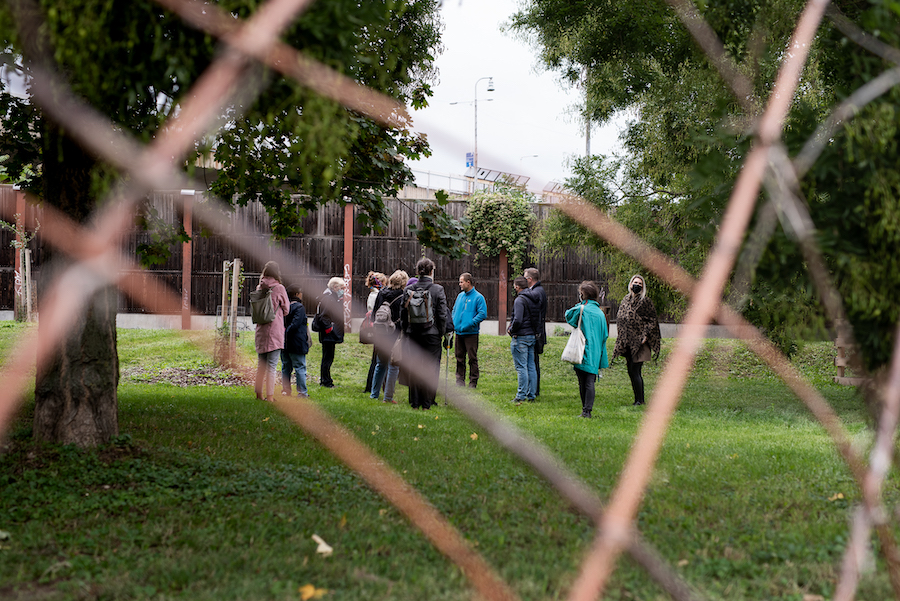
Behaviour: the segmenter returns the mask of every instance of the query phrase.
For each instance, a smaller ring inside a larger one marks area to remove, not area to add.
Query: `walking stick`
[[[450,350],[449,345],[445,344],[446,353],[447,359],[445,366],[445,397],[444,406],[448,406],[447,397],[448,399],[449,387],[448,380],[449,376],[450,354]]]

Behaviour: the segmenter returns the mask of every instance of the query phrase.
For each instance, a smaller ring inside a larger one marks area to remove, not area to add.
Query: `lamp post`
[[[477,133],[478,129],[477,106],[477,90],[479,82],[486,79],[488,80],[488,86],[487,91],[490,92],[494,91],[493,77],[483,77],[476,80],[474,90],[474,165],[473,188],[473,193],[477,191],[477,182],[479,173],[478,162],[478,154]]]

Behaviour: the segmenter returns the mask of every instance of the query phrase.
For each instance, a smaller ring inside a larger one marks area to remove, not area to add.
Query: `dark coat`
[[[443,286],[434,283],[432,278],[426,277],[420,277],[417,283],[412,286],[407,287],[405,294],[409,294],[413,290],[417,288],[427,289],[432,298],[432,305],[434,316],[434,321],[431,327],[422,329],[418,326],[411,325],[408,321],[408,313],[405,307],[401,307],[400,318],[403,331],[411,335],[434,334],[440,337],[453,331],[453,324]],[[405,300],[398,302],[401,306],[405,304]]]
[[[531,289],[524,289],[517,294],[514,303],[512,319],[508,329],[509,334],[515,336],[522,336],[537,335],[540,322],[540,297]]]
[[[289,313],[285,319],[285,345],[284,350],[289,353],[294,354],[304,355],[308,353],[311,344],[307,326],[307,316],[304,305],[298,300],[291,301]]]
[[[374,303],[372,311],[373,316],[380,306],[385,302],[391,303],[391,313],[392,319],[399,330],[400,318],[400,313],[402,301],[392,302],[405,293],[403,289],[384,288],[379,291]]]
[[[319,299],[319,312],[322,316],[322,327],[318,334],[320,343],[342,343],[344,339],[344,320],[343,305],[341,301],[331,289],[326,289]]]
[[[535,350],[539,353],[543,353],[543,348],[547,341],[546,329],[545,325],[548,308],[548,297],[540,281],[531,286],[531,290],[539,297],[539,323],[537,335],[538,339],[538,344]]]

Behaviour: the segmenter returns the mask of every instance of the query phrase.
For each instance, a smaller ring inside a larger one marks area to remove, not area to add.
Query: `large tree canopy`
[[[228,200],[235,196],[241,204],[258,197],[271,213],[275,235],[286,235],[297,229],[300,215],[289,194],[303,193],[307,208],[328,200],[352,201],[362,206],[364,223],[378,229],[388,222],[381,196],[399,189],[412,177],[402,158],[429,152],[425,141],[404,131],[386,129],[289,79],[261,68],[248,84],[264,83],[265,91],[248,106],[234,106],[227,127],[197,148],[198,153],[211,151],[224,170],[212,189]],[[219,45],[217,40],[188,26],[160,6],[151,1],[71,3],[43,0],[40,5],[44,22],[42,46],[77,94],[142,140],[149,140],[164,120],[178,107],[179,99],[210,63]],[[439,24],[436,0],[354,2],[340,0],[315,4],[288,29],[282,40],[364,85],[387,94],[407,105],[421,106],[430,94],[430,82],[434,76],[433,60],[439,45]],[[19,129],[3,141],[3,152],[11,156],[10,172],[27,163],[41,164],[42,158],[33,146],[35,137]],[[23,54],[9,10],[0,7],[0,35],[7,50]],[[216,4],[237,17],[247,18],[259,3],[245,0],[224,0]],[[6,120],[17,124],[30,109],[3,94]]]
[[[212,152],[223,171],[212,189],[225,199],[243,203],[258,197],[271,215],[274,233],[280,237],[298,229],[303,209],[331,200],[361,205],[364,224],[378,229],[389,220],[381,197],[400,189],[412,176],[403,159],[429,152],[424,140],[405,131],[389,129],[266,68],[258,67],[247,76],[247,89],[260,85],[261,95],[235,102],[227,110],[221,132],[196,144],[196,155]],[[152,138],[219,51],[220,41],[183,23],[181,19],[150,0],[115,1],[17,0],[0,5],[0,37],[7,66],[27,74],[35,61],[56,71],[74,92],[124,130],[146,142]],[[314,3],[285,32],[281,40],[355,81],[413,107],[422,106],[430,94],[434,57],[439,48],[439,23],[436,0],[372,1],[337,0]],[[39,372],[36,385],[35,436],[48,440],[89,446],[103,442],[117,433],[116,292],[108,290],[97,294],[50,367]],[[0,155],[7,155],[6,170],[14,179],[30,164],[39,174],[29,182],[34,192],[78,221],[87,220],[104,190],[120,176],[66,135],[64,128],[41,115],[33,103],[13,97],[0,80]],[[221,0],[215,6],[240,19],[250,16],[260,3],[255,0]],[[295,205],[290,195],[298,193],[303,202]],[[184,165],[190,171],[195,156]]]
[[[628,121],[623,136],[625,157],[581,162],[569,184],[575,190],[610,211],[696,275],[717,230],[721,214],[748,149],[756,117],[769,98],[792,31],[805,2],[794,0],[705,1],[694,4],[722,43],[729,60],[750,84],[744,95],[734,94],[692,39],[673,10],[664,2],[527,0],[511,21],[512,29],[536,42],[545,65],[587,88],[587,116],[602,123],[618,115]],[[894,91],[870,104],[831,138],[825,151],[800,184],[817,229],[816,236],[860,342],[868,367],[877,368],[888,360],[900,308],[896,302],[900,289],[895,216],[900,209],[897,181],[899,95]],[[786,124],[784,140],[790,155],[796,154],[818,125],[842,99],[892,65],[854,44],[827,19],[815,40]],[[793,337],[824,325],[802,254],[784,231],[778,229],[766,247],[757,266],[750,272],[752,285],[738,306],[788,351]],[[839,0],[831,4],[878,41],[897,47],[900,21],[893,3]],[[683,306],[669,291],[660,296],[675,317]],[[562,219],[551,233],[563,241],[574,226]],[[632,268],[625,259],[619,259],[620,272]],[[607,193],[588,193],[598,186]]]

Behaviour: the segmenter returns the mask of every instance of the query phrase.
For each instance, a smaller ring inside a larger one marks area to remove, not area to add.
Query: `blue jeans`
[[[380,356],[376,356],[376,362],[371,384],[371,389],[370,398],[374,399],[378,399],[384,382],[390,371],[389,359],[385,360]],[[385,396],[386,400],[389,400],[387,390]]]
[[[308,395],[306,379],[307,371],[306,364],[307,356],[303,354],[288,353],[282,349],[281,357],[282,361],[282,374],[283,390],[290,394],[291,390],[291,373],[296,373],[297,390],[297,394]]]
[[[280,348],[266,353],[258,354],[258,364],[255,381],[255,390],[257,398],[263,398],[263,392],[265,392],[265,398],[271,398],[274,396],[275,380],[275,372],[280,352]]]
[[[510,347],[517,375],[517,387],[516,400],[534,400],[536,391],[537,379],[535,364],[535,344],[536,338],[533,334],[525,336],[513,336]]]

